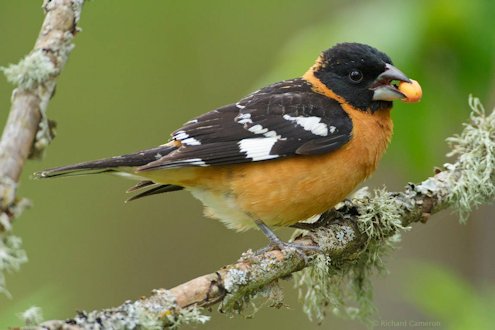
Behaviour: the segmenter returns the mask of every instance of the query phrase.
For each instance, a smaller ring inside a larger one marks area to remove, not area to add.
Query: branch
[[[366,300],[362,291],[366,288],[366,279],[373,268],[379,266],[384,246],[389,245],[400,232],[416,222],[426,223],[430,216],[448,207],[458,211],[463,219],[474,207],[493,201],[495,194],[495,112],[487,116],[478,100],[470,98],[470,105],[472,109],[471,123],[467,124],[461,135],[448,139],[452,149],[451,155],[458,155],[457,161],[452,164],[445,164],[442,170],[436,170],[436,174],[419,184],[408,184],[404,191],[396,193],[379,190],[372,196],[365,191],[360,191],[352,200],[344,202],[335,209],[324,214],[318,223],[320,227],[302,233],[294,239],[297,244],[321,246],[322,252],[306,250],[306,259],[292,250],[274,250],[257,255],[248,250],[239,260],[212,273],[197,278],[168,290],[163,289],[155,290],[149,297],[136,301],[128,301],[118,307],[99,311],[80,312],[74,318],[64,321],[49,321],[42,323],[38,329],[51,329],[122,328],[126,329],[175,327],[188,323],[205,323],[210,317],[201,314],[202,308],[219,304],[221,312],[232,313],[241,312],[254,297],[266,297],[272,306],[281,306],[281,293],[277,285],[278,280],[288,278],[291,274],[304,270],[297,275],[298,285],[307,284],[305,309],[310,316],[322,319],[324,306],[331,304],[335,307],[346,307],[346,297],[341,293],[331,296],[345,277],[351,276],[356,289],[358,303]],[[346,308],[347,313],[354,311],[354,316],[366,317],[361,310]]]
[[[32,51],[16,65],[12,65],[7,68],[0,68],[5,74],[8,80],[16,85],[12,95],[10,112],[0,142],[0,253],[0,291],[6,291],[3,287],[3,271],[16,269],[27,260],[24,252],[20,248],[20,239],[8,234],[11,229],[11,223],[29,204],[28,200],[15,197],[17,186],[25,162],[29,157],[34,158],[39,157],[52,138],[50,130],[50,124],[45,116],[49,100],[54,94],[56,83],[56,79],[61,72],[73,47],[72,40],[78,30],[77,25],[84,0],[45,0],[43,8],[46,15],[39,35]]]

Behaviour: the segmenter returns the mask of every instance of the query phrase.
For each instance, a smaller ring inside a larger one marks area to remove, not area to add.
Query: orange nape
[[[422,91],[421,87],[417,81],[410,79],[411,83],[405,82],[400,82],[400,83],[398,87],[399,91],[405,95],[406,97],[401,101],[408,103],[415,103],[420,101],[422,97]]]

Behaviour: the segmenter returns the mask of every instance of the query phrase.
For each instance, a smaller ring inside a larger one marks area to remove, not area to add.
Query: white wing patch
[[[270,129],[270,131],[266,128],[259,124],[257,124],[246,129],[255,134],[263,134],[265,137],[270,138],[281,138],[281,136],[277,134],[278,133]],[[242,125],[249,124],[253,124],[253,121],[250,113],[246,113],[239,115],[236,119],[237,122]]]
[[[236,121],[240,124],[244,125],[245,124],[249,124],[253,123],[253,122],[251,118],[251,114],[249,113],[243,113],[245,114],[240,114],[236,119]]]
[[[198,158],[192,158],[194,159],[189,159],[185,162],[192,164],[192,165],[201,166],[208,166],[202,159]]]
[[[282,137],[275,132],[276,131],[270,130],[270,131],[266,128],[259,124],[253,126],[248,128],[249,131],[255,134],[263,134],[265,137],[270,138],[279,138]]]
[[[322,136],[327,136],[329,131],[326,124],[321,122],[321,118],[313,116],[307,117],[300,116],[294,117],[286,114],[282,116],[284,119],[295,122],[296,124],[300,126],[305,130],[310,131],[312,134]]]
[[[189,158],[191,159],[186,159],[177,161],[174,163],[181,164],[188,164],[192,165],[206,167],[204,166],[209,166],[206,162],[199,158]]]
[[[186,124],[191,124],[198,123],[198,119],[193,119],[188,121],[184,124],[188,125]]]
[[[201,142],[194,138],[189,136],[186,132],[181,130],[182,131],[177,131],[177,133],[172,137],[177,140],[186,145],[201,145]]]
[[[271,155],[270,152],[273,146],[279,139],[275,137],[271,137],[269,138],[255,138],[243,139],[238,142],[239,147],[241,152],[245,153],[247,158],[250,158],[254,161],[266,160],[276,158],[279,156],[277,155]]]

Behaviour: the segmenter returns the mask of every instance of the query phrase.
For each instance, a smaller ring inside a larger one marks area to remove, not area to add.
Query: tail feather
[[[128,193],[129,193],[146,188],[147,187],[156,185],[156,183],[150,180],[142,180],[144,181],[139,181],[138,183],[131,187],[125,192]]]
[[[184,189],[183,187],[175,185],[164,184],[160,184],[156,185],[155,183],[156,186],[150,189],[144,191],[133,196],[126,200],[126,203],[134,200],[153,195],[163,193],[177,191]]]
[[[158,147],[130,154],[92,161],[48,169],[33,174],[33,178],[48,178],[60,176],[66,176],[92,174],[110,172],[118,172],[126,169],[145,165],[166,155],[176,149],[175,147],[168,145],[163,145]]]

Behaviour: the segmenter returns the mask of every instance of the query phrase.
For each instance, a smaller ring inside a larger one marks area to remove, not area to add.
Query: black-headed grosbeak
[[[130,191],[145,190],[130,199],[184,189],[189,191],[204,204],[207,216],[219,219],[229,227],[240,231],[257,226],[271,239],[272,243],[283,249],[284,244],[270,231],[269,226],[288,226],[322,213],[340,202],[360,183],[374,171],[391,138],[393,125],[390,115],[393,100],[418,101],[421,96],[419,84],[410,80],[394,66],[387,55],[370,46],[356,43],[341,43],[323,52],[314,64],[302,77],[276,83],[254,92],[236,103],[224,106],[193,119],[174,132],[169,142],[154,148],[120,156],[50,169],[37,173],[37,177],[44,178],[77,174],[125,172],[141,179]]]

